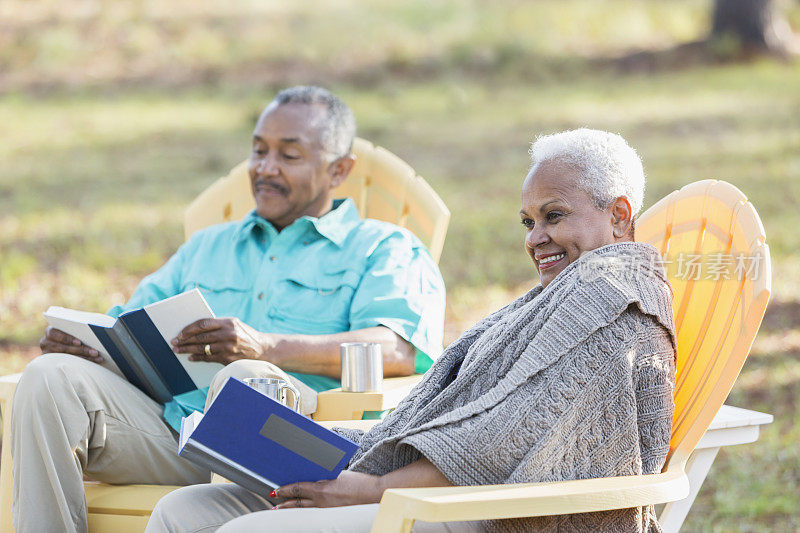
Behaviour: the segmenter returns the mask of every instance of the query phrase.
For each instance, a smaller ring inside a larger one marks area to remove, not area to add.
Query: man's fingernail
[[[175,347],[178,343],[179,342],[177,337],[175,338],[171,341],[172,346],[173,344]]]
[[[82,342],[78,339],[73,339],[73,345],[80,345],[81,343]]]
[[[277,496],[276,491],[274,490],[269,493],[269,497],[274,498],[278,497]]]

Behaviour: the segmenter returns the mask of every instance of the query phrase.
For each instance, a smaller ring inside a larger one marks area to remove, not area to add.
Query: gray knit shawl
[[[589,252],[566,267],[546,288],[538,287],[478,323],[448,347],[416,387],[385,420],[365,434],[341,431],[361,445],[348,468],[380,476],[426,456],[454,485],[472,485],[553,481],[654,473],[660,471],[668,453],[673,405],[675,338],[670,287],[661,268],[656,249],[644,243],[617,243]],[[645,531],[660,530],[651,507],[604,512],[485,522],[490,531]]]

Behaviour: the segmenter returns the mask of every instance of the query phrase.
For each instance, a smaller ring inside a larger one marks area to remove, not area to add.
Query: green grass
[[[182,210],[201,189],[246,156],[255,117],[278,86],[309,82],[325,83],[351,104],[357,116],[360,135],[389,148],[413,165],[442,196],[453,214],[440,266],[448,286],[447,340],[537,282],[522,248],[522,229],[518,223],[519,188],[527,167],[527,145],[536,135],[584,125],[622,133],[641,154],[649,178],[645,206],[686,183],[711,176],[728,180],[744,191],[762,215],[773,257],[773,303],[752,354],[728,402],[775,414],[776,420],[756,443],[722,451],[685,525],[685,531],[787,530],[800,528],[798,430],[797,401],[800,395],[800,290],[794,280],[800,276],[800,112],[800,69],[797,64],[766,61],[621,72],[594,61],[633,50],[668,47],[703,35],[707,1],[607,1],[400,2],[235,3],[223,11],[215,2],[187,2],[179,12],[139,3],[78,4],[65,11],[62,2],[4,2],[0,48],[0,371],[18,370],[34,353],[44,325],[40,312],[51,304],[101,311],[125,299],[140,278],[160,265],[182,241]],[[800,21],[800,7],[788,12],[792,21]]]

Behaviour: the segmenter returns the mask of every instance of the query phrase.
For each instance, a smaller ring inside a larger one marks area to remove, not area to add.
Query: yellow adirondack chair
[[[766,309],[771,287],[769,253],[762,224],[754,208],[737,188],[725,182],[706,180],[688,185],[664,198],[648,210],[638,221],[637,239],[655,245],[670,264],[668,274],[673,287],[678,346],[674,418],[669,457],[662,472],[652,475],[527,484],[388,490],[382,498],[378,515],[372,529],[373,533],[410,532],[415,519],[431,522],[464,521],[592,512],[678,501],[689,495],[689,483],[685,469],[687,461],[730,391],[748,354]],[[700,256],[708,266],[721,257],[729,267],[730,279],[705,279],[707,272],[700,272],[700,279],[685,279],[689,256]],[[737,269],[739,256],[747,259],[747,268]],[[729,255],[735,259],[729,265],[726,259]]]
[[[393,223],[410,230],[425,244],[435,261],[439,261],[450,217],[450,212],[435,191],[404,161],[385,149],[357,137],[352,148],[357,160],[350,174],[343,184],[336,189],[336,197],[351,197],[355,201],[361,216]],[[248,162],[244,161],[232,169],[228,175],[219,179],[203,191],[186,209],[184,219],[185,236],[187,240],[196,231],[211,225],[241,218],[255,207],[247,170]]]
[[[353,149],[357,160],[349,177],[337,190],[337,196],[353,198],[362,216],[391,222],[410,230],[424,243],[438,264],[450,216],[449,211],[435,191],[406,163],[394,154],[357,137]],[[170,486],[144,485],[114,486],[88,481],[85,485],[89,515],[89,531],[112,530],[116,533],[142,532],[156,501],[178,487]],[[203,191],[186,209],[184,222],[186,239],[196,231],[210,225],[241,218],[254,207],[246,160],[233,168],[227,176],[220,178]],[[382,411],[395,407],[418,381],[420,376],[385,379],[382,392],[366,393],[346,393],[336,389],[319,394],[317,411],[312,415],[315,420],[359,420],[365,411]],[[0,533],[13,532],[11,513],[12,485],[10,442],[10,405],[20,374],[0,377],[0,408],[3,414],[3,443],[0,467]]]

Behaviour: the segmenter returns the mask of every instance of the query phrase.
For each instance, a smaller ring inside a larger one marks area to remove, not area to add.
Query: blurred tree
[[[715,0],[713,10],[712,40],[723,41],[731,41],[743,51],[776,53],[781,54],[796,53],[798,49],[797,37],[793,34],[788,22],[780,10],[778,0]]]

